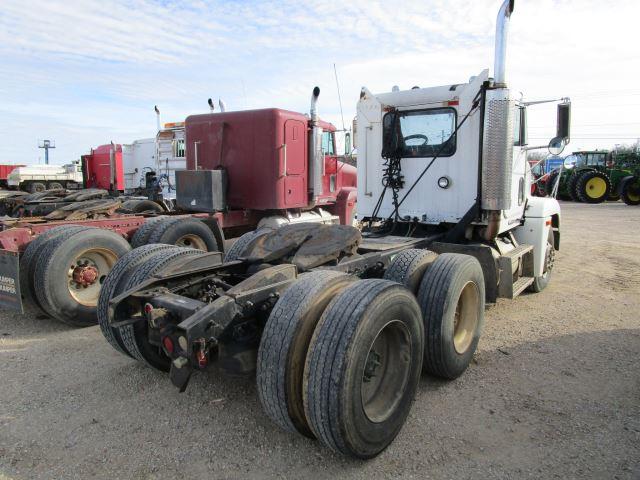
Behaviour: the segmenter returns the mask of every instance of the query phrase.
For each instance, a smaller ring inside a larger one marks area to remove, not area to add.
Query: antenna
[[[45,164],[49,165],[49,149],[53,149],[57,147],[55,147],[55,142],[47,139],[40,142],[39,141],[38,148],[45,149]]]
[[[334,65],[334,71],[336,82],[338,97],[339,103],[342,122],[342,127],[343,131],[346,131],[344,120],[343,109],[341,100],[340,89],[337,73],[336,66],[334,62],[333,67]]]

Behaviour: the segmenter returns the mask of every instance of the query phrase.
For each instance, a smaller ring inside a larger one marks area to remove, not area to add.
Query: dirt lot
[[[487,312],[486,326],[474,364],[459,381],[445,382],[424,376],[409,420],[395,442],[376,459],[364,463],[336,456],[315,442],[279,431],[262,413],[252,379],[228,379],[214,372],[195,377],[186,393],[178,394],[165,376],[118,354],[104,341],[98,327],[75,330],[31,314],[0,313],[0,479],[126,478],[143,479],[178,478],[549,478],[640,478],[640,209],[621,204],[589,205],[563,204],[562,246],[551,285],[540,295],[527,294],[514,301],[501,301]]]

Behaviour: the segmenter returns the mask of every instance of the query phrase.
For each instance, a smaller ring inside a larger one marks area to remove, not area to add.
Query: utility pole
[[[55,142],[47,139],[40,142],[39,143],[38,148],[44,149],[45,151],[45,164],[49,165],[49,149],[53,149],[57,147],[55,147]]]

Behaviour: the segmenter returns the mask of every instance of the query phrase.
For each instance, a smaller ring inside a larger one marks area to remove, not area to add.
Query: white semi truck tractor
[[[169,374],[170,381],[183,392],[192,374],[217,362],[222,372],[256,375],[258,395],[268,417],[284,429],[316,439],[334,451],[361,458],[373,458],[390,444],[406,421],[423,371],[451,381],[461,375],[470,364],[481,335],[486,305],[502,297],[513,298],[527,289],[538,293],[548,285],[560,239],[560,207],[554,199],[531,197],[527,162],[526,103],[513,97],[505,77],[506,34],[514,3],[507,0],[501,6],[497,21],[494,77],[485,70],[466,83],[373,94],[363,87],[357,108],[358,136],[358,207],[361,229],[346,225],[297,224],[245,233],[225,255],[168,247],[158,250],[134,250],[116,265],[104,281],[98,314],[105,337],[118,351]],[[312,101],[309,162],[319,166],[308,173],[316,194],[332,186],[314,182],[322,168],[321,129],[317,123],[316,95]],[[559,151],[569,139],[569,103],[565,100],[558,108],[557,136],[549,145]]]

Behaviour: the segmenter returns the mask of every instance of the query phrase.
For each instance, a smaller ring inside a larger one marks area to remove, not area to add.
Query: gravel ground
[[[0,479],[169,478],[519,478],[640,478],[640,210],[620,203],[593,205],[563,204],[562,246],[550,286],[541,295],[526,294],[514,301],[501,301],[487,312],[485,329],[474,363],[460,379],[447,383],[424,375],[409,420],[394,443],[376,459],[364,463],[335,455],[315,442],[280,431],[262,414],[253,380],[227,378],[214,371],[195,376],[185,394],[179,394],[164,376],[115,352],[102,337],[98,327],[74,330],[31,312],[23,316],[0,310]]]

